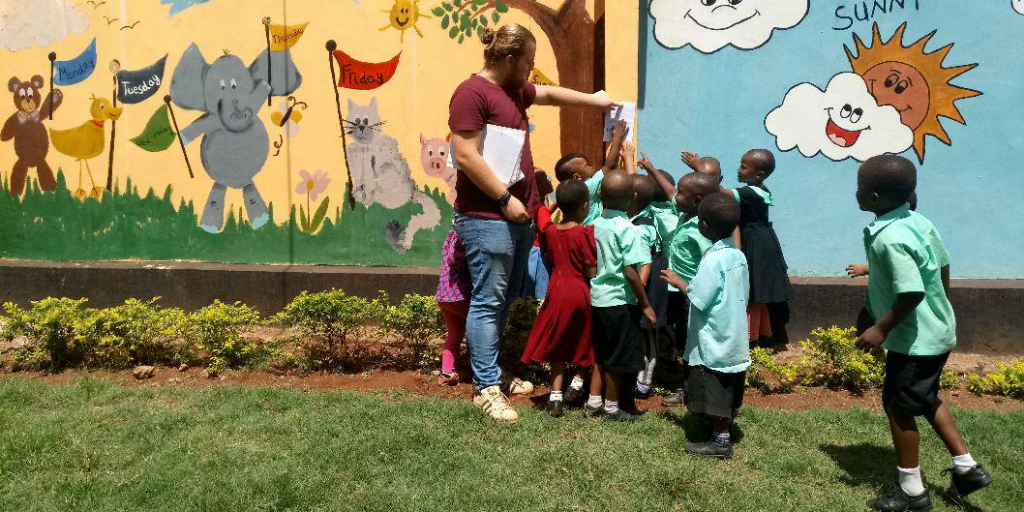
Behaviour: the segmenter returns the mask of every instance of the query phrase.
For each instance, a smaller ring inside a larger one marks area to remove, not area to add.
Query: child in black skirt
[[[864,230],[864,240],[870,272],[865,306],[858,320],[858,346],[876,351],[880,346],[887,350],[882,402],[888,417],[898,463],[899,486],[869,502],[878,511],[932,511],[930,496],[923,482],[919,465],[919,436],[915,416],[925,416],[952,456],[950,496],[958,502],[971,493],[990,485],[992,478],[971,456],[948,409],[938,397],[939,383],[945,363],[956,342],[955,316],[947,295],[949,286],[949,255],[935,226],[925,217],[909,210],[908,201],[916,185],[916,169],[910,161],[900,156],[887,155],[870,158],[859,168],[856,197],[861,209],[876,214],[876,219]]]
[[[729,426],[743,403],[746,371],[750,364],[746,314],[750,281],[745,256],[735,246],[732,235],[740,219],[739,206],[729,195],[714,193],[703,199],[698,210],[700,232],[714,243],[704,256],[693,279],[687,282],[670,269],[663,272],[663,279],[683,292],[690,303],[687,340],[684,356],[689,368],[685,386],[686,407],[691,412],[711,417],[713,440],[687,443],[686,451],[693,454],[719,458],[731,458],[733,451]]]
[[[790,316],[788,302],[792,297],[793,291],[788,275],[788,267],[785,261],[778,238],[769,219],[769,209],[773,204],[773,196],[764,183],[775,171],[775,158],[768,149],[753,149],[742,157],[737,179],[746,186],[733,190],[723,190],[732,194],[740,206],[740,247],[748,262],[750,275],[749,336],[751,342],[763,342],[778,346],[786,345],[789,341],[786,326]]]

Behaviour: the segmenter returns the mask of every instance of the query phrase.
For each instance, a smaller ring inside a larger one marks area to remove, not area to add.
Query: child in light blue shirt
[[[685,383],[686,407],[692,412],[711,416],[714,439],[703,443],[687,443],[686,451],[693,454],[721,458],[731,457],[733,452],[730,433],[731,422],[741,406],[745,389],[746,371],[750,364],[748,339],[747,308],[750,287],[748,267],[744,254],[735,247],[732,235],[739,221],[739,205],[726,194],[716,193],[703,198],[698,211],[700,233],[713,242],[701,260],[695,276],[688,283],[670,269],[663,272],[664,279],[685,293],[690,303],[687,340],[683,356],[690,370]]]

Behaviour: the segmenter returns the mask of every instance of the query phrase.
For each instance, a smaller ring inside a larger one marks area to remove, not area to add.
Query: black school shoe
[[[552,400],[548,400],[546,408],[547,412],[553,417],[557,418],[563,416],[563,402],[560,400],[556,401]]]
[[[682,407],[684,404],[684,392],[682,389],[678,389],[672,394],[667,396],[662,399],[663,406],[668,407]]]
[[[608,413],[607,411],[603,411],[603,415],[605,419],[612,421],[627,422],[634,422],[639,420],[639,415],[628,412],[620,407],[613,413]]]
[[[992,483],[992,476],[979,464],[974,467],[965,473],[961,474],[956,473],[953,469],[948,469],[943,472],[949,472],[951,475],[951,483],[948,493],[949,497],[958,503],[962,503],[963,499],[970,494],[986,487]]]
[[[570,386],[563,395],[563,400],[567,406],[572,407],[578,407],[582,404],[584,397],[584,392],[582,387],[579,391],[575,389]]]
[[[604,410],[603,403],[601,406],[593,407],[588,404],[584,404],[583,409],[583,414],[585,418],[594,418],[598,417],[602,415]]]
[[[707,442],[695,443],[687,443],[685,446],[685,452],[695,455],[714,458],[725,459],[731,458],[733,454],[732,443],[723,444],[712,440]]]
[[[634,398],[644,400],[649,399],[653,394],[653,388],[649,388],[645,391],[636,388],[633,393]]]
[[[868,502],[869,507],[880,512],[928,512],[933,510],[933,506],[930,498],[930,494],[927,490],[922,494],[918,496],[910,496],[905,493],[900,485],[896,484],[891,492],[879,496]]]

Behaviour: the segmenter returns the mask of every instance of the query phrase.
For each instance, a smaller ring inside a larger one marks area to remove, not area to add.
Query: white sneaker
[[[522,380],[518,378],[516,378],[509,380],[503,380],[502,387],[504,392],[509,395],[522,395],[531,394],[534,390],[534,386],[531,382]]]
[[[473,404],[491,417],[498,420],[510,422],[516,422],[519,418],[518,414],[510,405],[507,398],[501,391],[499,386],[495,385],[484,389],[479,394],[474,397]]]

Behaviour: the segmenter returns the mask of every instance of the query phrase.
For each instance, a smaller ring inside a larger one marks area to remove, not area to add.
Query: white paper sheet
[[[521,167],[521,159],[526,137],[525,131],[492,125],[486,125],[481,135],[481,155],[495,174],[507,187],[516,183],[524,177]],[[449,154],[449,165],[456,167],[453,154],[450,147]]]
[[[622,102],[619,107],[608,112],[605,117],[604,141],[611,141],[614,128],[620,119],[624,119],[627,124],[627,132],[625,138],[626,141],[632,141],[636,112],[636,104],[632,102]]]

